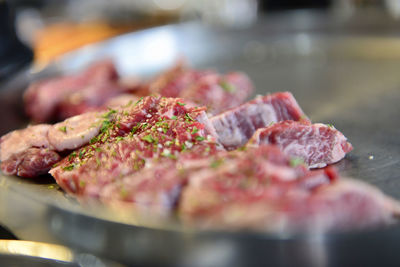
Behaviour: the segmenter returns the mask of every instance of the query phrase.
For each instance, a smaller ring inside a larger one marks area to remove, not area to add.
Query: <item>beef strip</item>
[[[181,151],[188,150],[204,143],[209,145],[207,151],[217,150],[217,145],[204,124],[199,121],[206,121],[205,108],[198,108],[186,107],[184,100],[177,98],[168,98],[153,96],[142,98],[137,104],[131,104],[119,110],[111,110],[102,123],[100,134],[92,139],[89,144],[72,153],[69,157],[65,158],[54,168],[50,172],[62,188],[69,193],[84,197],[97,197],[102,187],[132,173],[136,172],[144,167],[148,159],[161,157],[176,158]]]
[[[238,151],[230,152],[224,156],[220,155],[205,162],[203,168],[179,170],[187,175],[188,183],[183,190],[179,205],[179,212],[184,222],[188,224],[206,228],[213,228],[234,229],[247,228],[274,231],[326,231],[374,226],[393,222],[395,216],[399,211],[399,204],[393,200],[385,196],[378,190],[360,181],[354,181],[350,179],[340,179],[332,168],[314,171],[306,171],[303,166],[292,166],[293,162],[276,147],[262,145],[257,148],[250,148],[242,152]]]
[[[210,120],[214,127],[218,136],[218,141],[228,150],[232,150],[240,147],[246,144],[247,142],[258,128],[266,127],[272,123],[286,120],[303,121],[309,121],[291,93],[287,92],[281,92],[277,93],[258,97],[236,108],[231,109],[211,118]]]
[[[249,145],[272,144],[278,145],[284,153],[303,160],[311,168],[319,168],[324,167],[328,164],[332,164],[344,158],[345,154],[352,150],[352,145],[347,141],[346,137],[332,126],[325,125],[320,123],[314,124],[308,122],[282,121],[274,124],[268,127],[258,129],[249,141]]]

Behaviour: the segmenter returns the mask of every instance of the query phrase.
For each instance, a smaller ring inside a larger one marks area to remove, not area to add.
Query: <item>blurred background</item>
[[[38,65],[44,65],[61,55],[65,53],[90,43],[97,42],[123,33],[164,24],[195,20],[218,27],[239,28],[250,27],[261,16],[266,16],[294,10],[315,9],[343,18],[349,18],[360,10],[371,9],[378,9],[394,19],[398,19],[400,15],[400,1],[394,0],[377,1],[371,0],[303,0],[299,1],[281,0],[137,0],[117,0],[113,1],[101,0],[64,0],[60,1],[40,0],[18,0],[10,1],[0,0],[0,79],[3,79],[20,67],[32,60]]]

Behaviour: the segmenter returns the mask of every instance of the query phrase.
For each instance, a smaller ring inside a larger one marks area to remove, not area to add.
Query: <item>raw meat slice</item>
[[[180,97],[193,102],[197,105],[206,106],[208,113],[217,114],[229,108],[235,107],[243,103],[250,95],[253,91],[253,86],[249,78],[244,73],[234,72],[222,75],[210,70],[201,71],[188,68],[182,62],[178,62],[175,66],[160,75],[150,82],[147,86],[150,92],[155,92],[167,97]]]
[[[315,124],[311,124],[306,122],[286,121],[282,121],[274,124],[265,128],[261,128],[257,130],[249,141],[249,145],[274,144],[279,146],[282,150],[286,154],[303,160],[310,168],[319,168],[324,167],[328,164],[332,164],[344,158],[345,154],[352,150],[352,146],[343,134],[332,126],[319,123]]]
[[[190,100],[199,105],[206,105],[208,114],[217,114],[230,108],[236,107],[243,103],[250,95],[253,91],[253,86],[249,79],[245,74],[237,72],[233,72],[225,75],[219,75],[216,73],[211,73],[201,76],[198,80],[193,83],[178,96]]]
[[[257,129],[268,126],[273,123],[286,120],[303,121],[309,121],[291,93],[287,92],[281,92],[277,93],[258,97],[236,108],[231,109],[211,118],[210,120],[214,127],[218,136],[218,141],[228,150],[233,150],[245,145]]]
[[[76,115],[76,112],[81,112],[81,106],[87,106],[89,103],[98,106],[104,103],[107,97],[121,92],[121,86],[118,85],[118,76],[114,64],[109,60],[103,60],[92,65],[86,70],[78,74],[53,78],[36,82],[30,85],[24,94],[24,98],[26,113],[36,122],[45,122],[55,120],[65,119],[65,116]],[[74,106],[69,111],[65,104],[60,111],[60,105],[65,101]],[[82,91],[87,90],[89,94],[82,93]]]
[[[196,145],[192,150],[181,153],[180,157],[178,161],[171,159],[158,159],[148,160],[145,168],[140,171],[124,177],[101,188],[99,195],[102,202],[108,205],[115,206],[126,206],[127,203],[133,204],[137,210],[167,215],[175,208],[178,202],[182,188],[187,184],[187,177],[184,172],[178,170],[180,165],[187,167],[186,163],[191,164],[195,163],[197,158],[206,158],[216,152],[210,144],[206,145]]]
[[[92,112],[94,113],[87,113],[73,117],[55,125],[41,124],[14,131],[3,136],[0,140],[0,152],[1,168],[4,173],[16,175],[24,177],[34,177],[45,173],[56,163],[62,159],[64,153],[88,143],[92,138],[98,134],[101,129],[102,120],[101,113]]]
[[[376,189],[360,181],[354,181],[350,179],[339,179],[334,169],[330,168],[314,171],[306,171],[303,166],[291,166],[292,161],[276,147],[262,145],[258,148],[253,147],[241,152],[228,152],[229,156],[209,158],[208,164],[194,170],[184,168],[181,172],[187,175],[188,185],[184,187],[179,206],[179,212],[184,222],[189,225],[194,225],[205,228],[213,228],[234,229],[247,228],[272,231],[327,231],[360,228],[392,223],[395,216],[399,214],[399,204]]]
[[[13,131],[1,137],[0,142],[0,160],[4,161],[11,157],[14,154],[20,153],[31,147],[46,148],[50,147],[47,137],[47,133],[52,126],[47,124],[41,124],[43,125],[28,126],[27,128]]]
[[[33,178],[48,172],[52,165],[60,161],[62,157],[55,151],[47,148],[38,148],[32,147],[27,149],[22,152],[14,154],[6,160],[1,162],[1,168],[4,174],[11,175],[16,175],[22,177]]]
[[[110,110],[109,114],[102,123],[100,134],[92,139],[90,144],[74,152],[68,157],[61,161],[59,165],[50,171],[60,186],[69,193],[87,197],[97,197],[101,188],[106,185],[125,176],[136,172],[144,167],[149,158],[167,157],[175,159],[180,152],[192,149],[197,146],[204,146],[204,153],[210,153],[218,148],[215,141],[208,133],[205,125],[197,120],[198,118],[202,120],[206,119],[205,108],[186,108],[183,100],[178,98],[169,98],[151,96],[141,99],[138,103],[130,105],[120,110]]]
[[[1,168],[4,174],[15,175],[26,177],[34,177],[47,172],[53,164],[59,161],[61,157],[52,147],[47,138],[48,131],[53,126],[49,125],[38,125],[34,126],[30,126],[24,129],[11,132],[0,138],[0,152]]]

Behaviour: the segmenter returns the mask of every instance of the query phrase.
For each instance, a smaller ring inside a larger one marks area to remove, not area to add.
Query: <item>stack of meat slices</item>
[[[311,123],[290,93],[284,92],[262,96],[213,116],[205,107],[195,107],[192,99],[175,98],[178,94],[196,95],[196,102],[208,103],[213,91],[221,92],[222,81],[239,90],[236,105],[247,95],[251,84],[239,74],[216,77],[215,73],[187,71],[178,66],[145,85],[146,90],[172,96],[167,97],[156,94],[140,98],[136,102],[128,101],[116,107],[83,113],[53,125],[41,124],[11,132],[0,139],[0,153],[1,167],[4,173],[26,177],[33,177],[49,172],[63,189],[81,200],[96,199],[106,204],[127,203],[149,210],[166,213],[177,212],[184,223],[209,228],[248,228],[275,231],[302,231],[310,229],[325,231],[350,228],[359,228],[391,223],[399,211],[398,203],[365,183],[340,177],[333,167],[324,167],[342,159],[352,148],[342,133],[329,125]]]

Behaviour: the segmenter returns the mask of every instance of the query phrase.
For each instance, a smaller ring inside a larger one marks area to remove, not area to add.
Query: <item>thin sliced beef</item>
[[[277,147],[269,146],[261,146],[257,148],[250,148],[245,151],[228,152],[229,156],[210,158],[208,164],[194,170],[180,170],[187,175],[188,184],[183,190],[179,205],[179,213],[185,223],[206,228],[213,228],[234,229],[247,228],[274,231],[327,231],[374,226],[393,222],[394,217],[399,211],[398,203],[385,196],[378,190],[364,183],[346,179],[340,179],[332,168],[315,171],[306,171],[303,166],[292,166],[290,158],[283,154]]]
[[[97,197],[101,188],[106,185],[125,176],[136,172],[144,167],[148,159],[155,158],[177,158],[181,151],[190,150],[197,146],[204,146],[204,153],[210,153],[218,147],[206,128],[206,125],[199,121],[206,121],[205,108],[186,108],[184,101],[178,98],[169,98],[150,96],[142,99],[137,103],[118,110],[111,110],[102,123],[100,134],[92,139],[89,144],[74,152],[68,157],[61,161],[59,165],[50,171],[60,186],[69,193],[85,197]]]
[[[207,112],[211,114],[217,114],[229,108],[235,107],[241,104],[250,96],[253,91],[253,86],[248,76],[243,73],[238,72],[234,72],[223,75],[209,70],[199,71],[187,67],[179,61],[175,66],[153,79],[147,86],[150,92],[158,93],[166,97],[180,97],[190,101],[198,105],[207,107]]]
[[[46,173],[54,163],[58,162],[62,158],[58,153],[54,151],[47,138],[48,131],[53,126],[49,125],[38,125],[34,126],[30,126],[25,129],[13,131],[0,138],[0,152],[1,168],[4,174],[15,175],[26,177],[34,177]]]
[[[311,168],[319,168],[324,167],[328,164],[332,164],[344,158],[345,154],[352,150],[352,145],[347,141],[346,137],[332,126],[325,125],[320,123],[312,124],[305,122],[287,121],[283,121],[264,128],[258,129],[250,140],[249,145],[273,144],[278,145],[283,152],[293,157],[301,159]]]
[[[104,60],[91,65],[88,69],[77,74],[47,79],[31,84],[24,94],[24,98],[26,113],[36,122],[46,122],[56,120],[62,120],[68,117],[79,114],[91,108],[103,105],[108,98],[123,93],[126,89],[118,83],[118,76],[114,64],[109,60]]]
[[[210,120],[214,127],[218,136],[218,141],[228,150],[232,150],[245,145],[257,129],[264,127],[277,122],[286,120],[303,121],[308,121],[308,119],[303,112],[291,93],[287,92],[280,92],[256,98],[236,108],[231,109],[211,118]]]
[[[63,158],[56,151],[46,148],[39,148],[31,147],[22,152],[14,154],[6,160],[1,162],[1,168],[3,172],[8,175],[16,175],[22,177],[33,178],[48,172],[52,165],[60,161]]]

